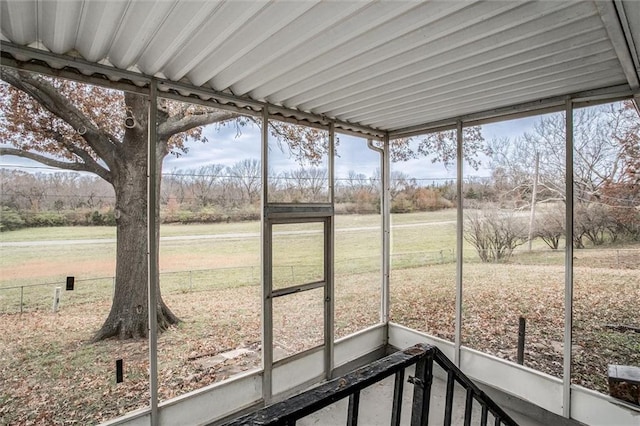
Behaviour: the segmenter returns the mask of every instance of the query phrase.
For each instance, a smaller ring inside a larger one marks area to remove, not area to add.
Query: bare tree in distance
[[[190,176],[194,194],[197,203],[201,206],[205,207],[215,202],[215,198],[214,189],[216,185],[222,178],[225,168],[223,164],[210,164],[199,168]]]
[[[508,260],[516,247],[525,243],[528,237],[527,224],[522,218],[516,216],[513,211],[500,211],[493,209],[482,208],[472,210],[466,214],[464,238],[475,247],[482,262],[499,262]]]
[[[231,176],[234,182],[242,190],[242,195],[247,197],[247,201],[249,204],[253,204],[260,198],[261,178],[261,165],[259,160],[255,159],[245,159],[236,163],[232,166],[226,169],[227,173]]]
[[[549,210],[536,218],[536,221],[533,236],[541,239],[553,250],[557,250],[560,246],[560,241],[565,237],[565,212],[562,204],[556,203],[551,205]]]
[[[433,164],[441,164],[448,168],[456,165],[457,151],[457,136],[455,129],[431,133],[420,137],[395,139],[390,141],[391,162],[402,162],[417,158],[429,158]],[[464,161],[476,171],[481,165],[481,154],[488,155],[492,153],[491,147],[486,144],[480,126],[463,127]]]
[[[574,110],[574,198],[576,205],[574,243],[578,248],[584,246],[583,237],[597,245],[605,243],[605,234],[616,240],[618,233],[634,233],[639,227],[640,218],[633,209],[640,197],[640,189],[636,175],[640,165],[637,159],[640,152],[640,119],[629,101]],[[544,231],[540,229],[540,221],[534,219],[535,203],[565,203],[565,118],[562,112],[539,117],[531,132],[525,132],[522,137],[495,139],[488,142],[493,152],[490,164],[495,185],[501,195],[503,205],[509,200],[517,208],[531,208],[531,224],[538,223],[536,232],[550,238],[547,242],[553,248],[558,229],[554,221],[545,222],[551,229]],[[613,224],[610,213],[611,209],[616,211]],[[607,204],[606,209],[590,204]],[[598,220],[595,215],[601,216]]]
[[[534,182],[531,177],[535,175],[535,158],[539,155],[538,202],[564,201],[565,193],[565,120],[563,112],[540,116],[535,123],[531,132],[525,132],[521,137],[492,139],[488,144],[492,153],[489,166],[492,170],[496,183],[502,185],[502,189],[510,191],[513,196],[525,195],[521,201],[527,203],[531,193]],[[610,104],[574,110],[574,178],[575,186],[574,195],[577,202],[587,202],[598,198],[606,182],[618,182],[625,177],[625,159],[632,155],[633,145],[627,142],[634,137],[634,132],[629,130],[639,120],[635,111],[621,104]]]

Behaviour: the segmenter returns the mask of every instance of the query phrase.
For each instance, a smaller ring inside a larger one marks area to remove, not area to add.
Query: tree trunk
[[[147,337],[149,329],[148,312],[147,219],[147,135],[145,103],[138,101],[132,105],[128,103],[129,107],[133,109],[137,122],[141,124],[132,129],[128,129],[124,137],[123,154],[128,161],[120,161],[113,181],[116,197],[117,248],[116,257],[116,276],[114,296],[110,312],[104,324],[94,337],[93,342],[112,337],[123,339]],[[159,286],[156,282],[158,331],[162,331],[179,321],[162,300]],[[159,239],[159,221],[155,231],[155,238]],[[158,163],[161,164],[164,155],[158,155]],[[159,182],[155,190],[159,193],[160,187]],[[160,176],[161,167],[157,167]]]

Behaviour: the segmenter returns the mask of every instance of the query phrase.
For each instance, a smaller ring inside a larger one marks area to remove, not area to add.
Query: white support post
[[[566,231],[565,250],[565,314],[564,329],[563,362],[563,416],[570,419],[571,413],[571,376],[572,354],[572,335],[573,311],[572,307],[573,295],[573,244],[574,234],[573,230],[574,200],[574,175],[573,160],[574,156],[573,127],[573,106],[571,100],[567,100],[565,112],[565,131],[566,135],[565,156],[565,188],[566,196],[565,227]]]
[[[268,108],[264,107],[262,117],[261,148],[261,164],[262,194],[261,205],[262,209],[261,216],[261,268],[262,272],[261,276],[262,290],[262,360],[263,374],[262,393],[265,404],[269,404],[272,398],[272,378],[273,356],[273,299],[271,298],[272,278],[271,274],[272,260],[271,246],[270,242],[271,236],[271,230],[266,216],[268,200],[268,170],[269,166],[268,159],[268,143],[269,133],[268,129],[269,115]]]
[[[381,243],[380,264],[381,265],[380,272],[380,286],[381,302],[379,316],[381,323],[387,323],[385,320],[385,301],[383,293],[385,278],[385,270],[384,265],[387,254],[384,249],[385,243],[385,224],[387,219],[385,217],[385,194],[384,175],[383,171],[385,168],[384,149],[375,146],[372,139],[368,139],[367,144],[368,148],[376,152],[380,155],[379,166],[381,179],[380,186],[380,203],[381,207],[380,212],[380,224],[381,228],[380,239]],[[389,339],[385,337],[385,343]],[[389,336],[387,332],[385,336]]]
[[[158,212],[157,187],[158,183],[157,166],[157,84],[153,78],[149,86],[148,113],[147,189],[147,234],[148,286],[149,370],[150,403],[151,415],[150,424],[154,426],[158,425],[158,389],[157,340],[157,288],[159,287],[158,260],[157,217]]]
[[[325,322],[324,320],[325,354],[324,361],[325,377],[327,380],[331,379],[334,366],[334,345],[335,303],[334,259],[335,223],[333,209],[335,200],[334,196],[335,166],[335,130],[332,122],[329,127],[329,156],[328,161],[329,197],[332,208],[332,213],[325,223],[325,227],[324,231],[325,237],[324,275],[325,281],[324,291],[325,301]]]
[[[458,120],[456,133],[457,149],[457,169],[456,196],[458,201],[457,210],[456,233],[456,281],[455,304],[455,318],[454,343],[455,347],[454,360],[456,366],[460,367],[460,350],[462,338],[462,314],[463,292],[463,233],[464,229],[463,216],[463,131],[462,122]]]
[[[391,231],[390,214],[391,210],[390,206],[391,202],[390,191],[391,182],[390,163],[390,143],[388,133],[383,140],[382,165],[381,176],[382,174],[382,185],[383,193],[382,200],[383,232],[382,261],[381,316],[382,323],[386,324],[388,330],[388,324],[390,320],[390,281]],[[386,344],[388,340],[388,333],[385,339]]]

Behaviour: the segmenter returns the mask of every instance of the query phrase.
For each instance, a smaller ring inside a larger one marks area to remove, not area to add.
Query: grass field
[[[115,244],[109,241],[86,244],[13,246],[0,244],[0,320],[3,324],[0,381],[0,424],[87,424],[109,419],[148,404],[148,351],[146,341],[86,343],[108,313],[112,291]],[[256,349],[260,341],[259,222],[161,227],[161,284],[165,301],[184,322],[159,337],[159,396],[164,400],[222,379],[238,371],[259,366],[259,359],[244,357],[218,365],[209,362],[215,354],[239,347]],[[519,316],[527,317],[527,347],[525,365],[559,377],[562,371],[562,356],[564,281],[564,255],[538,246],[534,252],[519,251],[508,264],[478,264],[474,251],[465,247],[463,314],[463,344],[514,361]],[[574,382],[605,392],[607,363],[640,365],[640,334],[612,330],[608,325],[639,325],[640,299],[640,246],[576,251],[574,262]],[[455,305],[455,211],[394,215],[392,241],[392,319],[396,322],[452,340]],[[344,336],[379,321],[380,222],[377,216],[337,216],[336,221],[336,337]],[[296,351],[317,345],[322,332],[322,299],[314,291],[279,299],[274,311],[274,332],[280,352]],[[275,272],[279,286],[315,278],[319,268],[318,233],[303,234],[279,234],[276,240],[282,254],[276,257]],[[112,228],[29,229],[0,234],[0,242],[113,239]],[[74,292],[63,292],[59,312],[51,313],[53,287],[62,285],[65,276],[74,275],[78,281]],[[125,364],[125,382],[115,385],[114,362],[121,357]],[[41,283],[55,283],[47,286],[23,287]],[[19,314],[22,285],[23,314]],[[207,238],[225,234],[228,238]]]

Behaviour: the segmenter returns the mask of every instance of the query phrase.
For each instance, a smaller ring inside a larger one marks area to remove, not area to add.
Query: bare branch
[[[84,163],[76,162],[67,162],[54,159],[35,153],[14,148],[0,147],[0,155],[5,155],[16,156],[33,160],[52,167],[75,171],[81,171],[95,173],[106,181],[111,182],[111,177],[109,171],[96,164],[94,165],[88,165]]]
[[[205,112],[201,114],[194,114],[180,115],[167,118],[167,120],[158,126],[158,139],[168,140],[173,135],[187,131],[197,127],[215,123],[221,123],[238,117],[238,114],[227,111],[213,111],[211,112]]]

